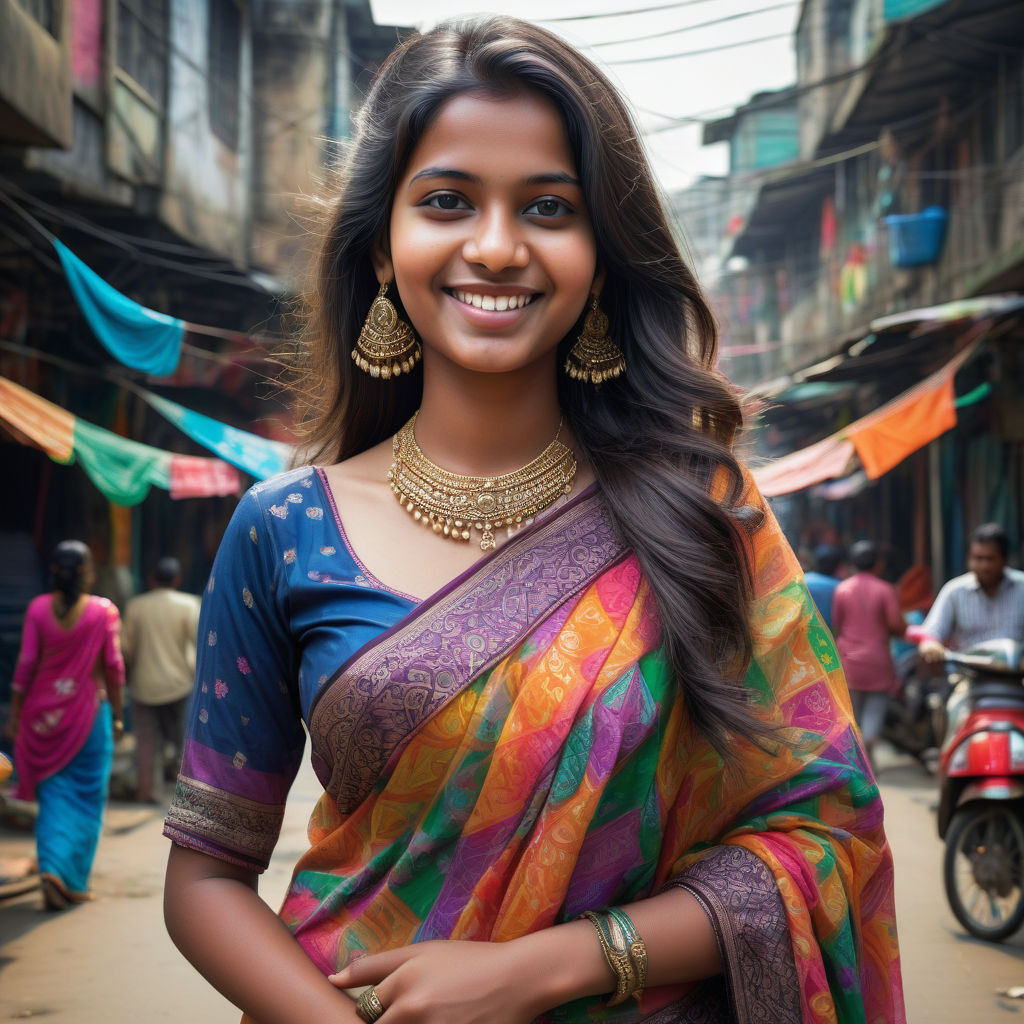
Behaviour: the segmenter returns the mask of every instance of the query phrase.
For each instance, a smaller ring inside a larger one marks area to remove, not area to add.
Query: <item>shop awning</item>
[[[869,479],[876,479],[888,472],[910,455],[956,425],[954,378],[957,371],[978,346],[982,331],[976,329],[974,337],[944,366],[923,381],[873,412],[821,441],[753,470],[754,478],[763,494],[769,497],[793,492],[851,473],[855,454]]]

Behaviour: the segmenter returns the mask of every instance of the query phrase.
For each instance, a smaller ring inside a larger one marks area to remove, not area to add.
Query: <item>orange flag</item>
[[[71,414],[27,389],[5,378],[0,377],[0,419],[17,432],[27,437],[53,459],[61,463],[68,463],[73,459],[75,417]]]
[[[940,375],[936,375],[923,387],[915,388],[849,427],[843,432],[853,443],[869,478],[875,479],[885,474],[910,455],[956,425],[954,383],[955,367],[949,367]]]

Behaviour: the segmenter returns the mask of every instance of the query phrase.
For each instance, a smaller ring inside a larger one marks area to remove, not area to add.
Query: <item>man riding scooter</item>
[[[918,634],[922,659],[932,662],[946,661],[960,676],[948,703],[948,728],[939,766],[939,833],[946,841],[944,876],[947,897],[958,920],[971,934],[997,942],[1010,936],[1024,921],[1024,647],[1024,573],[1006,567],[1008,544],[1006,534],[997,524],[986,524],[973,532],[968,557],[969,572],[944,585]]]
[[[1024,640],[1024,572],[1007,567],[1008,538],[1002,527],[995,523],[986,523],[973,531],[968,552],[968,572],[947,582],[941,589],[924,622],[916,631],[920,656],[928,663],[941,663],[946,659],[946,646],[957,650],[966,650],[986,641],[996,639]]]

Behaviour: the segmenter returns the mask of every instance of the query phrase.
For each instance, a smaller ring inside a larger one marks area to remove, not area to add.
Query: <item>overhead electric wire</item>
[[[42,211],[55,220],[103,240],[137,259],[150,264],[182,272],[199,278],[237,287],[245,287],[265,295],[272,294],[267,289],[241,274],[235,276],[202,269],[196,266],[195,261],[187,262],[171,259],[145,252],[136,245],[123,239],[118,232],[107,229],[75,213],[58,208],[22,190],[12,183],[0,177],[0,199],[16,213],[29,223],[51,242],[57,237],[3,191],[16,193],[19,199],[30,204],[38,211]],[[261,335],[248,335],[255,337],[269,337]]]
[[[784,32],[722,44],[711,47],[683,52],[633,58],[615,59],[609,59],[604,61],[607,65],[614,66],[631,65],[686,58],[714,53],[760,43],[793,38],[793,32]]]
[[[622,11],[597,12],[586,14],[561,16],[549,18],[539,18],[535,20],[541,23],[558,23],[584,21],[612,17],[618,17],[684,8],[710,2],[712,0],[677,0],[677,2],[656,5]]]
[[[267,335],[251,331],[226,329],[179,318],[187,332],[197,333],[236,342],[240,339],[246,339],[254,343],[262,343],[268,345],[276,345],[288,339],[277,336]],[[12,211],[30,225],[51,243],[57,243],[57,237],[28,212],[24,210],[7,195],[0,191],[0,201]],[[200,277],[236,284],[241,282],[220,275],[200,272],[171,260],[165,260],[159,257],[148,256],[149,262],[175,269],[181,269]],[[96,235],[103,238],[107,233],[97,225],[90,225]],[[148,254],[135,252],[135,257],[146,259]],[[196,354],[204,351],[193,346],[188,346]],[[56,269],[63,273],[63,267],[54,265]],[[55,211],[59,216],[60,211]]]
[[[706,28],[745,18],[796,6],[799,0],[785,0],[785,2],[717,18],[710,20],[681,27],[624,39],[602,41],[588,44],[588,48],[593,49],[661,39],[695,30]]]

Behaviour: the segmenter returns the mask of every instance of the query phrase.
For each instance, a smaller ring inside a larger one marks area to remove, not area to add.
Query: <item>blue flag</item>
[[[152,407],[176,425],[189,437],[221,458],[259,479],[264,479],[288,468],[292,451],[291,446],[230,426],[205,415],[186,408],[170,400],[139,388],[138,394]]]
[[[144,307],[115,289],[58,241],[53,241],[76,299],[92,330],[111,354],[123,364],[157,377],[173,374],[178,364],[185,326],[182,320]]]

